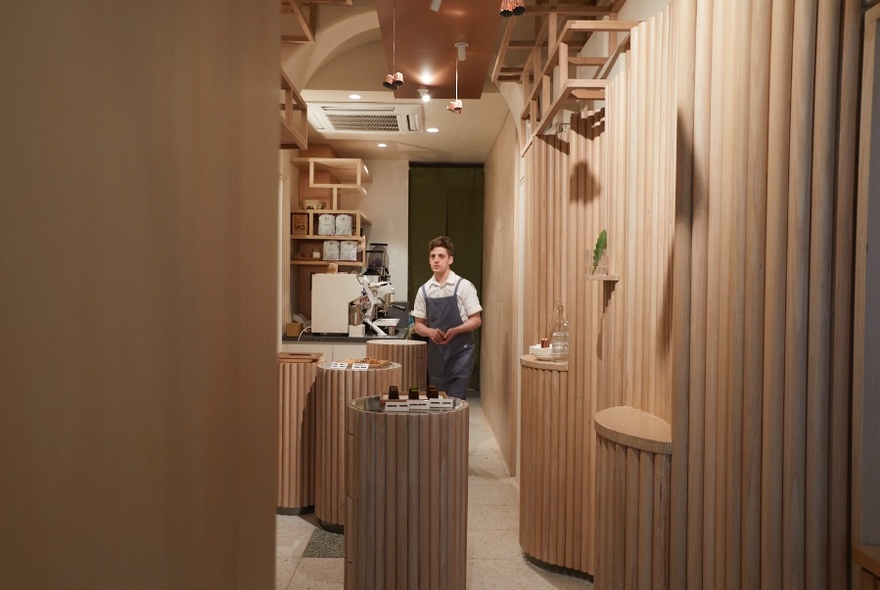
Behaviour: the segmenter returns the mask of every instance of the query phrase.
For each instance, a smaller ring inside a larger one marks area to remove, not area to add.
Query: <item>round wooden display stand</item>
[[[318,360],[321,354],[278,354],[279,414],[279,474],[277,504],[279,514],[297,514],[314,505],[315,487],[315,409],[314,394]]]
[[[595,588],[634,587],[669,588],[670,516],[670,486],[672,443],[670,425],[655,415],[630,407],[612,407],[595,413],[594,426],[598,435],[597,502],[597,570],[595,577]]]
[[[402,376],[401,391],[405,390],[416,384],[421,391],[425,390],[427,386],[427,370],[426,365],[427,343],[423,341],[399,339],[387,340],[369,340],[366,344],[366,353],[368,357],[387,359],[401,364]]]
[[[386,393],[390,385],[399,385],[401,381],[401,367],[399,363],[391,363],[384,367],[364,370],[354,370],[350,364],[345,368],[334,369],[331,362],[318,363],[316,383],[316,459],[315,512],[322,526],[330,530],[341,531],[344,523],[345,509],[344,473],[345,463],[345,405],[355,398]]]
[[[590,454],[594,438],[580,408],[590,406],[583,393],[569,390],[568,363],[539,360],[532,355],[525,355],[520,358],[522,381],[522,443],[520,509],[520,544],[526,554],[543,565],[563,568],[574,573],[593,574],[592,536],[595,529],[592,509],[592,483]]]
[[[363,410],[365,400],[359,399],[349,404],[346,411],[349,446],[347,457],[347,507],[345,529],[345,586],[347,590],[380,588],[389,589],[437,588],[451,590],[464,590],[466,583],[467,555],[467,501],[469,404],[457,399],[452,409],[398,414]]]

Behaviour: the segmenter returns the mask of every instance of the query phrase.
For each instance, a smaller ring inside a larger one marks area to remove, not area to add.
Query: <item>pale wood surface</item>
[[[345,520],[345,589],[382,589],[435,588],[464,589],[466,584],[467,546],[468,408],[466,401],[456,400],[455,410],[414,414],[391,414],[363,411],[364,400],[360,399],[346,405],[346,427],[349,449],[346,461],[347,483],[347,510]]]
[[[278,360],[279,418],[278,491],[277,504],[280,509],[298,510],[314,505],[315,475],[315,382],[318,358],[314,358],[310,355],[300,357],[293,355],[279,354]]]
[[[315,514],[322,523],[336,527],[343,526],[345,521],[345,465],[346,447],[345,424],[345,405],[356,398],[385,393],[390,385],[400,383],[401,373],[400,363],[390,363],[387,367],[367,370],[333,369],[330,362],[318,363],[316,381],[316,423]]]
[[[609,440],[629,447],[654,453],[672,454],[672,447],[671,428],[669,424],[655,415],[630,407],[612,407],[598,412],[594,417],[594,425],[597,433]]]

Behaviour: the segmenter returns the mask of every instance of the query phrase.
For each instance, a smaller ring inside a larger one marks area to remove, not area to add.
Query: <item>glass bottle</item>
[[[569,348],[569,324],[565,314],[564,307],[560,299],[556,297],[548,331],[550,334],[551,360],[559,362],[565,362],[568,360]]]

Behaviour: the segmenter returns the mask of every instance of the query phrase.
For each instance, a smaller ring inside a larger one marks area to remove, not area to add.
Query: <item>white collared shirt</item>
[[[450,269],[445,283],[441,284],[432,276],[423,286],[429,298],[447,297],[454,295],[456,284],[461,281],[457,294],[458,308],[462,321],[466,321],[471,315],[482,311],[478,295],[475,287],[470,281],[461,277]],[[413,317],[425,319],[427,318],[423,289],[419,288],[416,294],[412,312]]]

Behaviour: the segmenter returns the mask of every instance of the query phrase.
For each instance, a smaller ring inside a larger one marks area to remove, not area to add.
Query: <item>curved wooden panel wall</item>
[[[449,411],[403,414],[363,411],[362,399],[347,406],[348,449],[347,458],[347,506],[345,528],[345,588],[349,590],[436,588],[454,590],[464,590],[466,585],[469,409],[468,403],[457,399],[455,409]]]
[[[367,370],[333,369],[331,362],[323,362],[318,365],[316,381],[316,458],[315,513],[322,525],[331,529],[343,527],[345,512],[345,415],[345,405],[354,399],[387,392],[389,385],[400,383],[401,371],[399,363],[391,363],[384,368]]]
[[[315,380],[317,369],[317,359],[282,354],[278,355],[279,412],[279,469],[277,505],[280,513],[298,513],[304,508],[314,506],[315,472]]]
[[[526,154],[526,243],[545,246],[527,249],[524,336],[533,343],[544,334],[553,296],[562,296],[572,317],[568,388],[580,392],[599,410],[623,404],[649,412],[671,423],[677,450],[672,463],[670,581],[674,588],[835,587],[847,579],[848,468],[851,359],[855,106],[860,12],[858,0],[773,1],[673,0],[665,11],[634,29],[625,67],[608,85],[604,107],[574,117],[568,132],[534,141]],[[620,282],[601,286],[583,281],[588,250],[603,227],[608,229],[607,265]]]
[[[418,385],[420,392],[427,389],[427,369],[426,365],[427,343],[419,340],[393,339],[391,340],[369,340],[366,344],[366,356],[374,358],[389,360],[401,364],[401,383],[398,384],[401,391],[406,391],[411,385]]]

